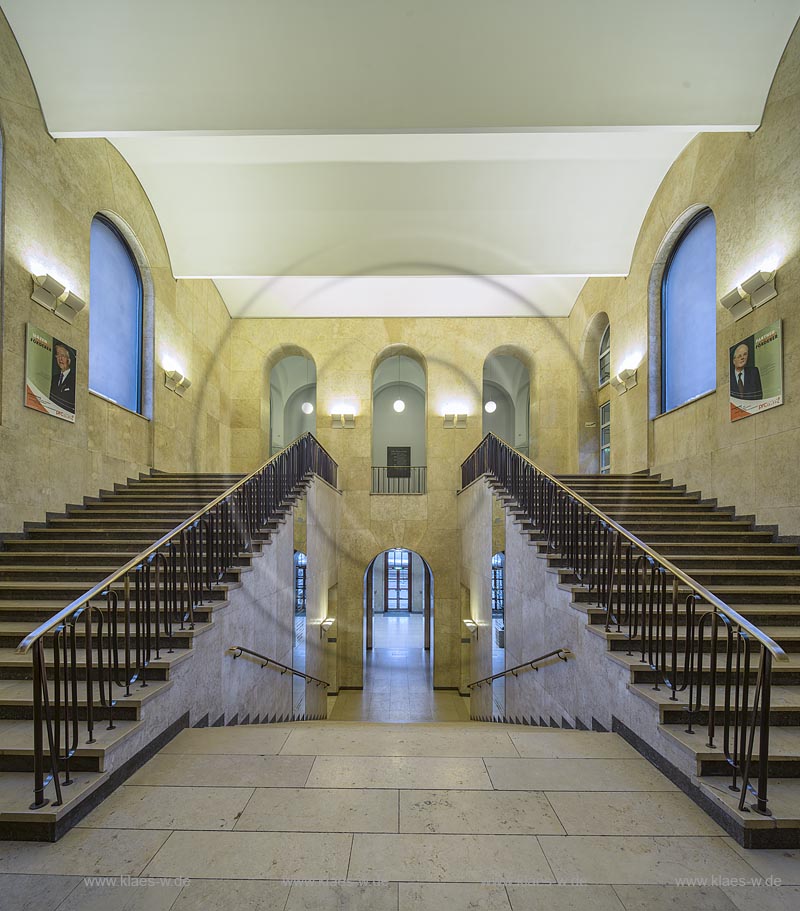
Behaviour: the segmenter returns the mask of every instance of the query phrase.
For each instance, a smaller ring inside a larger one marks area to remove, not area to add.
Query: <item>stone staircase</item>
[[[678,692],[676,700],[648,663],[641,661],[641,641],[615,629],[606,630],[606,612],[558,554],[549,553],[541,534],[521,518],[516,521],[551,573],[557,573],[560,588],[570,593],[572,607],[586,615],[588,632],[606,641],[608,658],[626,671],[629,692],[657,713],[660,730],[671,738],[693,767],[704,796],[746,828],[783,829],[782,840],[800,837],[800,552],[795,544],[780,541],[772,530],[755,527],[752,518],[737,517],[732,508],[721,508],[700,494],[644,474],[630,475],[560,475],[559,480],[684,571],[771,637],[789,654],[789,662],[773,663],[771,719],[769,804],[774,816],[771,820],[737,808],[739,795],[728,788],[730,769],[721,748],[721,730],[713,748],[707,745],[707,711],[695,718],[694,733],[687,733],[687,694]],[[704,685],[710,681],[709,642],[706,646]],[[758,653],[754,649],[751,684],[758,666]],[[724,664],[720,659],[716,678],[721,682]],[[719,637],[719,655],[724,655],[724,636]],[[717,690],[718,707],[722,710],[722,687]],[[679,624],[685,627],[685,610],[681,611]]]
[[[52,807],[29,811],[33,790],[33,710],[32,653],[18,654],[15,649],[26,635],[236,483],[240,476],[228,474],[153,473],[85,499],[83,505],[68,505],[65,514],[49,515],[46,524],[27,526],[23,534],[6,536],[0,547],[0,837],[43,837],[26,831],[39,820],[61,819],[105,780],[114,752],[141,729],[146,711],[158,713],[157,700],[171,687],[174,670],[191,659],[195,641],[212,627],[217,612],[228,605],[230,592],[242,586],[241,575],[251,571],[253,558],[259,555],[291,507],[291,503],[253,539],[253,553],[239,553],[220,581],[204,593],[203,603],[194,607],[194,625],[174,623],[172,635],[161,634],[161,654],[147,663],[147,687],[135,686],[129,692],[114,686],[114,730],[99,722],[95,728],[95,742],[89,745],[83,732],[71,761],[71,769],[81,774],[73,786],[64,788],[64,804],[55,812]],[[83,623],[78,623],[78,718],[86,717],[85,664]],[[45,638],[49,679],[53,679],[53,635]],[[95,698],[94,714],[98,722],[109,716]],[[284,718],[252,718],[252,723],[292,720]],[[208,719],[208,723],[240,723],[237,719]],[[123,645],[125,625],[120,621],[117,642]]]

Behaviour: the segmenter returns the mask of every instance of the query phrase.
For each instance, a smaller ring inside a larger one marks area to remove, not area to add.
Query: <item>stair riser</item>
[[[0,666],[0,680],[14,681],[25,680],[32,680],[33,674],[32,666]],[[164,667],[155,667],[149,665],[146,672],[148,682],[163,681],[168,680],[168,669]],[[48,657],[47,679],[51,681],[55,680],[55,670],[52,664],[52,658]],[[81,666],[76,669],[76,679],[82,681],[86,679],[86,668]],[[132,654],[132,665],[135,666],[135,654]],[[97,667],[95,663],[94,674],[97,675]],[[153,649],[153,659],[156,653]],[[104,663],[107,656],[104,655]]]
[[[751,591],[729,592],[718,595],[722,600],[740,612],[737,605],[745,605],[749,603],[768,604],[789,604],[794,605],[798,604],[798,593],[789,588],[784,592],[772,592],[768,593],[753,586]],[[573,590],[573,601],[579,603],[587,603],[596,604],[597,600],[596,594],[582,589]],[[683,592],[679,597],[684,601],[687,593]]]
[[[43,610],[23,609],[13,609],[3,610],[0,601],[0,621],[31,622],[32,629],[52,617],[54,612],[50,609]],[[207,604],[195,606],[193,613],[195,622],[200,623],[208,622],[211,618],[213,606]],[[124,624],[124,614],[121,610],[118,614],[118,622],[121,629]],[[173,621],[175,628],[180,625],[179,620]],[[131,623],[135,623],[135,614],[132,613]],[[188,619],[185,623],[185,627],[189,628]]]
[[[637,638],[633,640],[624,640],[612,639],[608,641],[610,651],[627,654],[629,653],[637,657],[641,656],[641,640]],[[800,652],[800,639],[788,639],[782,640],[778,636],[778,643],[785,652],[790,653]],[[717,650],[720,662],[724,660],[726,639],[720,634]],[[710,654],[712,650],[710,641],[708,637],[708,628],[706,634],[703,645],[703,654]],[[679,642],[684,641],[686,624],[679,626]],[[751,654],[757,654],[760,647],[757,642],[752,644],[750,648]],[[667,631],[667,643],[671,642],[671,630]],[[800,614],[797,621],[800,622]]]
[[[43,572],[56,563],[60,567],[78,568],[82,566],[101,567],[102,578],[124,565],[128,560],[136,556],[140,551],[134,551],[127,554],[122,553],[118,556],[98,558],[91,554],[60,555],[54,559],[46,549],[41,554],[27,555],[23,559],[16,555],[0,552],[0,578],[23,578],[19,573],[19,565],[38,567],[40,564]],[[249,566],[251,561],[250,554],[233,558],[232,566]],[[258,553],[261,548],[253,548]],[[78,577],[71,574],[71,578]],[[41,579],[41,574],[36,576]]]
[[[19,580],[2,583],[0,590],[0,600],[31,599],[62,599],[65,605],[85,594],[91,587],[93,583],[79,583],[65,582],[57,587],[48,587],[47,581],[30,588],[18,587]],[[218,600],[224,597],[224,592],[217,590],[211,590],[205,589],[202,594],[204,600]],[[123,596],[124,584],[114,583],[111,589],[118,592],[120,598]],[[133,603],[135,595],[135,581],[131,579],[131,599]],[[151,586],[151,599],[155,592],[155,586]],[[178,586],[178,592],[185,590],[185,586]],[[162,601],[166,592],[162,587]]]
[[[771,778],[800,778],[800,758],[772,759],[768,764],[768,773]],[[703,776],[720,777],[730,777],[732,773],[732,768],[730,764],[722,760],[705,759],[698,762],[698,773]],[[751,765],[750,776],[751,783],[756,783],[759,772],[760,764],[756,758]],[[714,739],[717,746],[721,746],[723,742],[722,736]]]
[[[794,708],[779,708],[771,707],[770,716],[770,727],[798,726],[800,722],[800,707]],[[674,708],[667,706],[661,709],[661,723],[669,725],[682,725],[686,727],[688,715],[685,708],[679,706]],[[693,713],[692,719],[695,730],[700,731],[708,725],[708,712],[705,710],[699,713]],[[719,738],[721,742],[724,713],[721,708],[716,711],[715,719]],[[732,725],[733,722],[733,713],[729,717]]]
[[[167,637],[162,633],[160,640],[160,647],[163,656],[169,649],[191,649],[193,645],[193,636]],[[17,648],[24,636],[13,636],[0,633],[0,648]],[[81,634],[76,637],[76,648],[85,649],[85,636]],[[116,640],[116,647],[120,649],[124,648],[125,642],[124,634],[119,633]],[[51,648],[53,643],[53,637],[49,635],[44,638],[46,648]],[[96,654],[98,640],[95,636],[92,641],[93,650]],[[108,648],[108,638],[103,636],[103,650]],[[175,623],[174,629],[180,624]],[[189,624],[185,624],[187,629]],[[4,617],[1,619],[9,619]]]
[[[772,682],[773,686],[795,686],[800,685],[800,672],[795,670],[789,671],[779,670],[777,665],[773,665]],[[654,685],[658,683],[663,689],[664,683],[664,676],[658,672],[650,670],[633,670],[632,675],[632,682],[636,684],[649,684]],[[718,669],[716,677],[718,689],[724,684],[725,677],[724,670]],[[701,685],[709,685],[711,681],[711,671],[704,671],[701,677]],[[750,679],[751,695],[754,690],[757,677],[757,670],[751,670]],[[684,679],[680,666],[677,675],[678,680]],[[735,662],[731,675],[735,678]],[[744,681],[744,674],[740,674],[740,679]]]
[[[33,720],[33,705],[12,705],[4,704],[0,699],[0,719],[7,720]],[[140,720],[140,705],[135,703],[126,704],[122,698],[113,707],[113,721],[133,721]],[[107,722],[109,717],[109,709],[96,702],[94,706],[93,715],[96,724],[102,721]],[[79,721],[86,721],[86,706],[79,704],[77,713]],[[132,687],[132,693],[136,692],[138,683]]]
[[[797,606],[797,611],[793,613],[777,612],[776,613],[748,611],[745,603],[736,610],[759,627],[768,626],[780,626],[795,627],[800,626],[800,605]],[[604,626],[606,622],[606,617],[603,611],[589,614],[589,624],[598,625]],[[685,627],[685,614],[680,611],[678,625]],[[616,630],[616,624],[611,625],[612,630]],[[623,624],[623,632],[626,625]]]
[[[732,576],[730,570],[692,570],[690,575],[696,582],[713,592],[717,586],[726,585],[753,586],[755,594],[760,586],[779,586],[784,585],[800,588],[800,572],[785,571],[774,574],[766,575],[757,571],[738,573]],[[560,584],[578,584],[578,580],[575,574],[567,570],[558,569],[559,580]],[[615,583],[625,583],[624,571],[615,575]],[[796,593],[796,597],[800,598],[800,593]],[[640,587],[642,577],[640,572]]]

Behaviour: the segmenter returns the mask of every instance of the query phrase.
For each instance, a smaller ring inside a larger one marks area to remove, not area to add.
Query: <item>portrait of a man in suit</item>
[[[759,400],[763,398],[762,385],[759,369],[755,366],[748,364],[749,356],[749,346],[743,342],[734,349],[731,365],[730,393],[733,398],[749,400]]]
[[[72,353],[70,348],[64,344],[54,339],[54,360],[49,397],[52,402],[70,413],[75,414],[75,391],[76,387]]]

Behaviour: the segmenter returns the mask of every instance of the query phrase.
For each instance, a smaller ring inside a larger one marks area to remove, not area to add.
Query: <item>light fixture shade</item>
[[[612,386],[618,394],[622,395],[627,391],[627,387],[624,380],[620,375],[616,375],[611,377],[610,382]]]
[[[740,319],[753,309],[750,296],[744,292],[741,288],[737,287],[721,298],[720,303],[724,308],[728,310],[735,319]]]
[[[753,309],[771,300],[777,296],[777,292],[775,284],[775,272],[764,272],[760,271],[755,273],[742,283],[741,289],[750,296]]]
[[[304,402],[301,406],[301,411],[306,415],[311,415],[314,410],[314,405],[310,402]]]
[[[402,413],[405,409],[406,406],[404,401],[401,399],[396,399],[393,404],[393,410],[397,413]]]
[[[72,292],[67,292],[65,296],[60,297],[56,299],[56,305],[54,311],[56,315],[70,324],[72,324],[76,315],[87,306],[84,301]]]
[[[484,408],[487,413],[491,414],[495,412],[497,408],[497,404],[494,400],[490,400],[485,403]]]
[[[355,425],[355,415],[352,413],[331,413],[331,425],[332,429],[354,429]]]
[[[629,390],[638,384],[638,372],[636,368],[628,368],[621,371],[619,375],[620,379],[624,382],[627,391]]]
[[[54,311],[58,303],[58,298],[66,291],[66,287],[49,275],[32,275],[33,283],[33,288],[31,296],[32,300],[49,310]]]
[[[182,397],[186,391],[191,385],[191,381],[177,370],[165,371],[165,383],[166,387],[177,394]]]
[[[467,414],[445,414],[443,424],[444,429],[466,429],[467,423]]]

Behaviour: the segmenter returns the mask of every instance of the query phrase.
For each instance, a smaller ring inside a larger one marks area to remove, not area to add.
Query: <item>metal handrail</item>
[[[768,649],[776,660],[784,662],[789,660],[788,656],[782,648],[757,627],[686,573],[618,523],[557,478],[535,463],[527,456],[512,447],[508,447],[541,475],[553,483],[572,499],[591,512],[609,527],[657,562],[672,575],[680,580],[694,592],[730,619]],[[464,461],[475,455],[487,439],[493,439],[505,447],[509,445],[490,431]]]
[[[510,674],[516,676],[520,670],[534,669],[538,671],[538,663],[543,661],[552,657],[556,657],[565,662],[570,658],[574,657],[574,653],[569,649],[564,647],[556,649],[529,661],[527,661],[498,673],[467,684],[467,689],[472,689]]]
[[[774,640],[686,573],[565,484],[491,433],[487,436],[462,464],[462,489],[485,475],[497,481],[520,508],[522,516],[544,535],[546,552],[559,555],[579,584],[586,587],[604,612],[606,633],[614,627],[629,640],[628,656],[641,651],[641,661],[656,674],[653,690],[659,690],[662,683],[671,691],[670,702],[677,705],[679,692],[686,692],[687,733],[693,734],[695,723],[707,724],[707,747],[714,750],[717,731],[721,727],[722,751],[732,771],[731,790],[739,793],[738,808],[744,812],[747,792],[756,794],[755,811],[768,816],[769,748],[773,660],[788,663],[788,656]],[[758,666],[750,661],[754,644],[759,650]],[[757,763],[757,785],[750,784]],[[753,750],[758,730],[758,758]],[[717,697],[718,684],[722,691],[721,705]],[[708,646],[708,665],[703,661]]]
[[[249,655],[258,659],[263,662],[261,668],[270,666],[274,666],[281,669],[282,675],[288,672],[294,675],[304,678],[307,682],[312,682],[327,689],[330,685],[329,683],[300,671],[288,665],[282,663],[249,649],[239,646],[232,646],[230,650],[235,653],[231,656],[235,659],[239,657],[243,654]]]
[[[306,433],[299,437],[283,450],[273,456],[249,474],[243,477],[205,506],[164,535],[160,539],[133,558],[62,609],[26,636],[16,648],[16,652],[22,654],[27,653],[35,642],[55,629],[77,610],[92,600],[97,598],[115,583],[133,569],[146,562],[148,558],[201,519],[214,508],[262,471],[272,462],[279,458],[281,454],[301,440],[307,437],[313,439],[318,447],[333,461],[332,458],[311,433]]]

